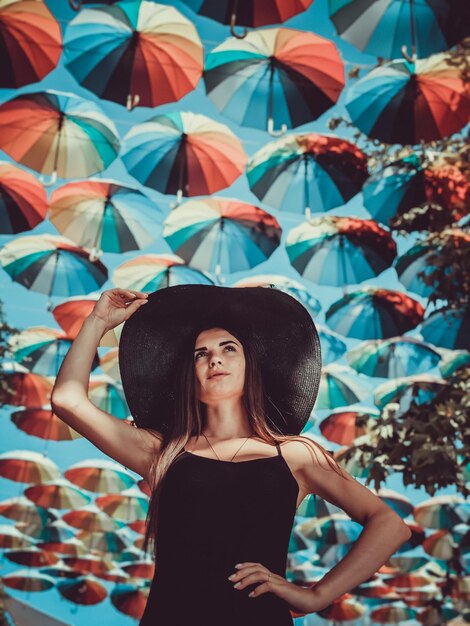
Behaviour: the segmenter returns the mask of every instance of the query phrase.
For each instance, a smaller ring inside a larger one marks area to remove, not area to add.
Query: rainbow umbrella
[[[135,480],[130,472],[124,469],[121,464],[115,462],[108,459],[88,459],[70,466],[64,473],[64,477],[81,488],[88,491],[101,493],[108,492],[115,493],[131,487],[135,484]]]
[[[65,65],[80,84],[102,98],[123,104],[132,110],[136,105],[152,107],[179,100],[195,88],[200,79],[203,69],[203,47],[193,23],[181,14],[176,8],[143,0],[123,0],[111,6],[83,10],[69,23],[64,42]]]
[[[16,161],[42,174],[52,175],[51,183],[55,182],[57,176],[64,178],[86,177],[103,170],[115,160],[119,151],[120,144],[114,124],[96,104],[69,93],[48,90],[41,92],[22,94],[0,105],[0,148]]]
[[[117,584],[111,592],[110,599],[115,608],[122,613],[131,617],[136,620],[139,620],[142,616],[147,603],[149,591],[149,586],[145,584]]]
[[[388,226],[391,219],[406,212],[410,209],[429,202],[438,204],[450,212],[454,213],[456,221],[465,215],[470,206],[470,183],[464,174],[462,170],[450,164],[427,162],[414,154],[386,165],[367,179],[363,187],[364,205],[374,219]]]
[[[83,436],[72,428],[61,419],[53,413],[51,408],[29,408],[11,413],[10,418],[17,428],[31,436],[50,441],[69,441],[81,438]]]
[[[59,188],[52,193],[50,201],[49,219],[61,234],[73,241],[79,246],[91,249],[90,260],[95,260],[104,252],[118,253],[144,248],[151,244],[159,234],[159,225],[163,218],[163,213],[156,204],[138,190],[120,184],[116,181],[99,179],[70,183]]]
[[[328,324],[332,329],[342,335],[359,339],[374,339],[394,337],[405,333],[421,323],[424,315],[424,308],[420,303],[398,291],[369,286],[364,286],[346,295],[332,304],[326,312],[325,316]]]
[[[395,378],[425,372],[437,366],[442,356],[430,346],[415,338],[403,336],[366,341],[351,349],[346,356],[349,365],[358,372],[374,377]]]
[[[469,340],[470,334],[470,313],[467,307],[461,307],[449,309],[445,307],[434,311],[422,321],[421,332],[423,339],[436,346],[455,350],[460,349],[469,350],[470,344]]]
[[[29,289],[52,296],[64,296],[87,293],[101,287],[107,280],[107,268],[98,260],[90,262],[88,254],[85,250],[77,246],[67,238],[56,235],[44,234],[19,237],[6,244],[0,251],[0,263],[12,279]],[[73,282],[69,279],[73,272]]]
[[[22,483],[35,483],[39,484],[60,478],[60,473],[59,469],[55,463],[42,454],[27,450],[12,450],[0,454],[0,476],[7,479]]]
[[[213,272],[218,276],[222,272],[230,272],[245,271],[267,260],[279,245],[281,238],[281,226],[273,216],[258,207],[234,199],[213,197],[208,199],[188,201],[171,212],[164,223],[163,236],[172,250],[197,269]]]
[[[59,23],[53,16],[45,3],[32,0],[0,0],[0,56],[2,60],[2,70],[0,74],[0,88],[16,88],[39,81],[56,67],[62,51],[62,36]]]
[[[344,39],[365,53],[389,59],[399,58],[403,54],[408,56],[407,47],[419,57],[427,57],[434,53],[445,51],[469,35],[470,8],[467,2],[443,0],[386,0],[380,3],[373,0],[329,0],[329,13],[339,35]]]
[[[176,111],[163,115],[158,115],[140,124],[134,125],[124,138],[124,151],[122,159],[129,172],[143,184],[165,194],[177,194],[179,204],[182,197],[211,194],[230,186],[243,172],[247,158],[242,145],[233,132],[226,126],[203,115]]]
[[[285,245],[289,259],[293,267],[305,278],[317,284],[335,286],[358,283],[377,276],[391,266],[396,255],[396,244],[390,232],[386,231],[373,221],[356,218],[324,215],[312,219],[292,229],[288,234]]]
[[[413,62],[402,60],[392,61],[376,68],[354,83],[346,95],[345,104],[353,123],[368,136],[389,144],[416,144],[422,141],[428,142],[446,137],[460,130],[469,122],[470,94],[457,66],[451,64],[447,55],[437,54],[426,59]]]
[[[47,208],[47,196],[44,188],[33,175],[9,163],[0,162],[0,234],[5,235],[14,234],[32,229],[46,218]]]
[[[310,294],[306,288],[299,282],[281,275],[275,274],[264,274],[262,275],[251,275],[234,283],[231,287],[267,286],[274,286],[278,289],[284,291],[302,303],[309,312],[313,318],[319,314],[321,307],[319,300]],[[322,348],[322,361],[326,358]],[[318,325],[316,329],[320,330]]]
[[[321,378],[316,405],[316,409],[329,409],[348,405],[363,401],[370,396],[371,391],[368,382],[364,376],[359,375],[347,366],[335,363],[330,363],[322,368]]]
[[[277,133],[273,128],[282,125],[281,133],[317,118],[336,102],[344,86],[344,66],[336,46],[330,41],[312,33],[290,29],[273,28],[250,32],[245,39],[230,38],[210,52],[207,57],[204,78],[207,94],[221,112],[242,125],[267,130],[272,134]]]
[[[311,207],[317,212],[326,211],[344,204],[360,191],[367,176],[367,161],[365,155],[353,143],[332,135],[321,135],[314,133],[287,136],[266,145],[251,157],[247,167],[247,176],[250,188],[259,199],[279,210],[300,213],[306,212],[309,219]]]
[[[14,360],[24,366],[32,372],[46,376],[56,376],[65,357],[72,344],[72,340],[61,331],[47,327],[39,326],[37,327],[30,327],[16,334],[9,339],[9,344]],[[99,366],[99,359],[98,354],[95,354],[91,367],[92,370]]]
[[[446,251],[452,248],[464,250],[470,247],[470,235],[461,230],[454,228],[441,231],[446,238],[446,245],[435,242],[419,242],[410,248],[402,255],[395,260],[395,266],[399,279],[407,289],[416,293],[423,297],[428,297],[434,292],[434,288],[440,284],[441,280],[446,280],[450,283],[450,277],[434,280],[438,285],[425,283],[423,279],[436,270],[446,256]],[[453,287],[457,293],[462,287],[453,277]],[[452,268],[443,266],[443,274],[452,274]]]
[[[124,289],[133,289],[146,292],[151,292],[171,286],[182,284],[215,284],[209,273],[197,270],[187,265],[184,260],[176,255],[166,254],[147,254],[135,257],[123,263],[115,268],[112,278],[113,284]]]

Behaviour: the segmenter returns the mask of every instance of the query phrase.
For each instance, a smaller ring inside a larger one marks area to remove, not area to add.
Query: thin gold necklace
[[[247,440],[253,436],[254,432],[252,432],[249,437],[248,436],[230,460],[229,462],[231,462],[235,457],[238,453],[241,448],[246,442]],[[206,440],[209,444],[212,450],[216,456],[218,460],[223,460],[221,459],[220,459],[209,441],[204,433],[202,433]]]

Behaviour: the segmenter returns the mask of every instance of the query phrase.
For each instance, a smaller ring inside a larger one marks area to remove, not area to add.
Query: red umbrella
[[[44,188],[33,175],[9,163],[0,163],[0,234],[14,234],[32,229],[45,219],[47,211],[47,196]]]

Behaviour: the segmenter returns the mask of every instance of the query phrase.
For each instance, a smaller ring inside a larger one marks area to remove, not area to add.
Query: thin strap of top
[[[278,455],[282,457],[281,448],[279,443],[277,442],[275,442],[276,448],[277,446],[278,454]]]

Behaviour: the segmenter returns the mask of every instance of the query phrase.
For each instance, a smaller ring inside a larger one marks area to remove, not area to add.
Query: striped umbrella
[[[364,286],[348,294],[331,305],[325,315],[327,323],[332,329],[342,335],[359,339],[374,339],[394,337],[405,333],[414,328],[422,321],[424,314],[424,309],[420,303],[398,291],[369,286]]]
[[[470,366],[470,351],[466,350],[455,350],[450,352],[449,352],[442,357],[442,360],[439,365],[439,368],[444,378],[448,378],[452,376],[461,366]]]
[[[427,57],[434,53],[446,50],[469,35],[470,12],[468,3],[445,0],[386,0],[378,3],[373,0],[329,0],[329,13],[339,35],[365,53],[390,59],[397,59],[403,54],[407,55],[407,46],[417,57]]]
[[[353,123],[368,136],[389,144],[416,144],[422,141],[428,142],[446,137],[460,130],[469,122],[470,94],[457,66],[451,64],[446,54],[436,54],[424,60],[418,60],[413,63],[403,60],[392,61],[376,68],[354,83],[346,95],[345,104]]]
[[[110,559],[104,559],[99,555],[88,554],[86,555],[75,557],[68,557],[64,558],[64,562],[75,569],[84,574],[90,574],[100,576],[107,573],[116,567],[116,564]]]
[[[147,254],[135,257],[116,267],[113,273],[112,280],[113,284],[121,288],[138,290],[146,292],[152,292],[164,288],[181,284],[214,284],[214,280],[208,272],[200,271],[188,266],[182,258],[175,255],[165,254]]]
[[[115,608],[122,613],[131,617],[136,620],[139,620],[142,616],[146,606],[150,587],[144,584],[117,584],[110,593],[110,599]]]
[[[230,38],[210,52],[207,57],[204,78],[207,94],[221,112],[242,125],[267,130],[272,134],[278,133],[273,128],[282,125],[281,133],[315,119],[336,103],[344,85],[344,66],[336,46],[330,41],[312,33],[290,29],[273,28],[250,32],[244,39]]]
[[[116,418],[125,419],[130,413],[123,390],[122,385],[106,375],[102,374],[100,375],[92,375],[89,380],[88,391],[88,398],[96,407],[111,414]]]
[[[39,81],[56,67],[62,51],[62,36],[60,26],[44,2],[33,0],[0,0],[0,57],[2,61],[2,70],[0,74],[0,88],[16,88]]]
[[[442,230],[443,243],[435,242],[419,242],[410,248],[402,255],[395,260],[395,266],[399,279],[407,289],[414,292],[423,297],[429,297],[442,280],[451,281],[450,275],[447,279],[444,274],[452,274],[452,268],[443,266],[443,275],[442,279],[436,279],[430,284],[424,281],[431,273],[436,271],[447,256],[448,251],[456,252],[458,249],[462,250],[469,249],[470,241],[470,235],[461,230],[455,228]],[[462,288],[454,275],[452,283],[456,293]]]
[[[433,311],[421,324],[421,333],[425,341],[429,342],[436,346],[455,350],[460,349],[469,350],[470,346],[469,338],[470,336],[470,311],[464,306],[450,309],[446,307]]]
[[[95,501],[96,505],[114,519],[125,522],[134,521],[138,519],[145,519],[148,509],[149,499],[134,488],[130,488],[118,494],[108,494],[97,497]]]
[[[348,446],[352,444],[354,439],[367,433],[374,424],[374,422],[381,414],[376,410],[368,408],[367,410],[341,410],[331,414],[320,422],[319,427],[322,434],[326,439],[340,445]]]
[[[447,385],[447,381],[437,376],[425,373],[405,377],[401,377],[389,380],[377,386],[374,391],[374,402],[378,407],[382,409],[388,404],[394,402],[398,402],[400,406],[399,414],[406,412],[412,402],[416,404],[425,404],[430,403],[443,388]]]
[[[43,326],[37,326],[28,328],[12,336],[8,342],[15,360],[32,372],[46,376],[56,376],[65,357],[72,344],[72,340],[61,331]],[[91,367],[92,370],[99,366],[99,358],[96,352]]]
[[[0,251],[0,263],[12,279],[29,289],[52,296],[64,296],[87,293],[100,287],[107,281],[107,269],[99,260],[90,261],[86,250],[78,247],[67,238],[59,235],[44,234],[19,237],[6,244]],[[72,272],[74,280],[69,280]],[[49,307],[53,303],[49,299]]]
[[[310,294],[303,284],[295,280],[279,274],[264,274],[262,275],[251,275],[240,280],[233,284],[232,287],[269,286],[273,285],[278,289],[284,291],[302,303],[309,312],[313,319],[319,314],[321,307],[319,300]],[[325,356],[322,345],[322,359],[324,362]],[[317,325],[317,330],[321,330]],[[320,331],[320,339],[322,339]]]
[[[449,561],[454,557],[457,546],[451,534],[448,530],[440,530],[433,533],[424,540],[422,546],[423,550],[435,558],[441,560]]]
[[[44,188],[33,175],[15,166],[5,162],[0,162],[0,235],[7,235],[14,234],[32,229],[46,218],[47,208],[47,196]]]
[[[288,234],[285,245],[289,259],[294,268],[305,278],[317,284],[335,286],[341,286],[358,283],[377,276],[391,266],[396,254],[396,244],[390,232],[386,231],[373,221],[356,218],[325,215],[314,218],[292,229]]]
[[[344,513],[333,513],[327,518],[323,517],[319,519],[315,518],[302,523],[297,527],[304,536],[313,541],[315,541],[322,545],[326,544],[333,545],[353,543],[361,533],[362,527],[359,523],[352,520]]]
[[[0,549],[13,549],[26,547],[31,545],[31,541],[30,538],[11,525],[0,525]]]
[[[9,519],[14,520],[23,524],[33,524],[44,525],[48,518],[48,512],[41,507],[38,507],[23,495],[5,499],[0,501],[0,515]]]
[[[60,478],[60,471],[55,463],[42,454],[27,450],[11,450],[0,454],[0,476],[7,479],[22,483],[31,483],[40,484]]]
[[[251,157],[247,169],[247,177],[251,190],[261,200],[277,209],[297,213],[305,212],[308,220],[311,207],[317,212],[327,211],[344,204],[360,191],[367,176],[367,161],[365,155],[353,143],[332,135],[310,133],[287,136],[266,145]]]
[[[415,338],[403,336],[366,341],[351,349],[346,356],[349,365],[359,372],[374,377],[392,378],[425,372],[436,367],[441,359],[441,355],[430,346]]]
[[[46,484],[36,485],[29,487],[24,491],[24,495],[36,504],[45,508],[66,509],[73,509],[87,504],[91,502],[91,498],[81,490],[61,478],[50,482]]]
[[[55,182],[57,176],[64,178],[86,177],[103,170],[115,160],[119,151],[119,139],[114,125],[96,104],[78,97],[73,94],[49,90],[41,92],[22,94],[0,105],[0,148],[17,162],[45,175],[52,175],[51,183]]]
[[[79,487],[88,491],[102,493],[106,492],[111,493],[119,492],[135,485],[135,479],[132,474],[123,468],[121,464],[115,462],[108,459],[87,459],[71,466],[63,472],[65,478]]]
[[[96,260],[103,252],[120,253],[145,248],[154,242],[160,231],[159,225],[163,218],[163,213],[157,205],[138,190],[120,184],[115,180],[89,180],[64,185],[52,193],[50,201],[49,219],[61,234],[67,237],[81,247],[91,249],[90,260]]]
[[[195,88],[201,77],[203,69],[203,47],[193,23],[181,14],[176,8],[143,0],[123,0],[111,6],[83,10],[69,23],[64,42],[65,65],[80,84],[101,98],[119,103],[132,110],[136,105],[152,107],[179,100]]]
[[[30,373],[25,367],[15,363],[11,366],[10,364],[4,363],[0,371],[2,378],[6,384],[6,388],[2,390],[2,403],[17,406],[22,406],[32,408],[44,405],[49,402],[53,387],[53,381],[39,374]]]
[[[37,544],[40,547],[46,550],[62,555],[75,556],[87,554],[87,550],[83,543],[74,537],[73,537],[64,541],[56,542],[51,541],[49,542],[44,541]],[[79,574],[76,570],[72,570],[74,573],[74,578]]]
[[[62,516],[63,521],[71,526],[80,530],[86,530],[92,532],[102,532],[113,531],[124,525],[122,522],[114,519],[105,513],[93,503],[76,510],[69,511]]]
[[[178,204],[183,196],[187,197],[214,193],[229,186],[243,173],[247,158],[241,142],[228,127],[203,115],[186,112],[175,111],[167,114],[153,117],[143,123],[134,125],[124,138],[124,151],[122,159],[129,172],[143,184],[165,194],[176,194]]]
[[[19,549],[13,549],[5,552],[4,555],[9,561],[20,565],[24,565],[28,567],[38,567],[55,564],[59,562],[59,557],[48,551],[33,546],[29,548]]]
[[[99,552],[104,555],[111,555],[118,554],[123,550],[130,546],[130,540],[125,538],[119,531],[96,532],[84,531],[79,531],[77,534],[77,538],[81,540],[87,547],[90,551]]]
[[[453,214],[456,222],[468,212],[470,205],[470,183],[461,169],[453,165],[440,162],[434,163],[427,163],[416,155],[411,155],[407,157],[388,164],[368,178],[363,187],[364,205],[374,219],[388,226],[391,219],[408,211],[413,208],[429,202],[438,204],[449,212]]]
[[[370,619],[377,623],[386,624],[391,624],[389,623],[397,624],[401,622],[406,622],[409,620],[415,620],[418,612],[405,606],[401,606],[387,605],[389,606],[379,607],[371,611],[369,614]]]
[[[329,409],[344,406],[362,401],[369,397],[371,392],[365,378],[357,374],[347,366],[335,363],[330,363],[322,368],[321,378],[316,405],[316,409]]]
[[[108,594],[107,590],[100,582],[89,575],[67,580],[61,580],[56,583],[57,590],[62,597],[77,605],[85,605],[87,606],[99,604],[105,600]]]
[[[281,226],[273,216],[258,207],[234,199],[213,197],[208,199],[188,201],[171,212],[164,223],[163,236],[172,250],[198,270],[215,272],[218,277],[221,272],[228,273],[248,270],[267,260],[279,245],[281,238]]]
[[[122,569],[129,573],[132,577],[136,578],[147,579],[152,579],[154,574],[155,568],[155,564],[147,560],[141,560],[140,562],[138,561],[128,564],[122,566]]]
[[[460,495],[443,495],[431,498],[416,505],[414,509],[413,516],[417,524],[425,528],[440,530],[451,530],[454,526],[463,522],[468,522],[470,515],[470,510],[465,514],[464,510],[460,507],[466,502]]]
[[[10,418],[17,428],[31,436],[40,438],[49,441],[70,441],[81,438],[83,436],[72,428],[56,415],[53,412],[49,404],[49,408],[31,408],[13,412],[10,414]]]
[[[28,569],[21,570],[16,570],[2,576],[2,582],[7,587],[23,591],[32,592],[38,592],[48,590],[55,586],[55,580],[51,577],[36,571]]]

